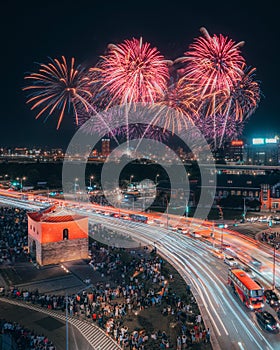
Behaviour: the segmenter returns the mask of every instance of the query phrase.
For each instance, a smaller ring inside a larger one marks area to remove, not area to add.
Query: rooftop
[[[86,218],[86,216],[78,215],[63,207],[53,206],[52,206],[48,208],[37,212],[34,212],[28,213],[28,216],[35,221],[46,222],[63,222],[79,220],[85,218]]]

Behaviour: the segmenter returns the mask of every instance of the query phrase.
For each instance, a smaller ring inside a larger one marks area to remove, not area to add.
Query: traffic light
[[[229,226],[226,224],[220,224],[219,223],[218,228],[226,228]]]

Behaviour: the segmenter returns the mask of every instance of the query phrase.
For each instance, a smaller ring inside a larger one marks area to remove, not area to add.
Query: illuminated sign
[[[277,143],[277,139],[275,138],[266,138],[265,141],[266,144],[273,144]]]
[[[243,141],[241,140],[233,140],[231,143],[232,146],[243,146]]]
[[[253,145],[259,145],[264,144],[264,140],[265,142],[264,138],[253,138],[252,141]]]

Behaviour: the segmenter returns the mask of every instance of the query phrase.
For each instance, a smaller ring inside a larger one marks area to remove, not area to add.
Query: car
[[[264,291],[264,295],[266,299],[266,302],[273,308],[278,309],[280,305],[280,302],[278,297],[274,291],[269,289],[268,289]]]
[[[233,257],[225,255],[224,259],[224,263],[225,263],[230,266],[232,267],[237,266],[238,266],[238,263]]]
[[[214,248],[211,252],[211,253],[213,256],[218,258],[219,259],[224,259],[224,255],[221,250],[214,250]]]
[[[191,236],[195,238],[200,238],[201,236],[201,235],[195,232],[191,232],[190,235]]]
[[[272,314],[266,311],[259,311],[257,312],[256,313],[256,317],[259,324],[263,329],[269,331],[269,332],[278,333],[279,331],[279,325],[277,321]]]
[[[226,254],[235,258],[237,257],[237,255],[235,251],[229,247],[225,247],[224,251],[225,251]]]

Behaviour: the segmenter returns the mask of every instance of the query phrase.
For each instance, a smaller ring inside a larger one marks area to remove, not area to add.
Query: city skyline
[[[206,4],[198,7],[193,4],[185,7],[181,5],[174,15],[168,15],[167,7],[150,4],[148,9],[143,6],[139,8],[128,6],[124,3],[116,5],[107,3],[106,7],[100,4],[96,5],[94,11],[90,11],[90,5],[73,11],[70,3],[66,6],[59,4],[50,12],[51,5],[36,5],[29,1],[22,8],[19,4],[13,12],[12,20],[9,24],[5,22],[8,28],[13,24],[8,36],[15,43],[7,58],[10,64],[14,64],[13,69],[7,72],[8,89],[9,94],[6,98],[6,103],[2,112],[3,127],[0,136],[3,144],[9,146],[24,145],[28,146],[36,144],[40,145],[63,146],[67,144],[75,132],[74,117],[68,116],[63,122],[60,130],[56,130],[56,118],[50,118],[45,124],[43,120],[35,120],[35,111],[30,111],[25,102],[26,97],[21,90],[24,85],[24,74],[34,68],[34,62],[45,62],[47,57],[60,57],[64,54],[68,57],[75,56],[79,62],[87,66],[94,65],[97,61],[99,56],[103,54],[108,43],[141,36],[164,53],[167,59],[174,59],[184,53],[191,42],[200,35],[199,28],[204,25],[213,35],[221,33],[238,42],[245,39],[245,45],[241,50],[249,66],[257,67],[257,80],[261,80],[261,89],[266,98],[262,98],[258,108],[245,127],[244,136],[250,137],[257,136],[264,137],[274,136],[279,130],[277,119],[277,85],[275,77],[277,51],[268,63],[266,51],[273,46],[273,37],[277,38],[277,30],[272,30],[274,25],[268,10],[245,3],[241,11],[238,7],[229,8],[218,6],[214,8]],[[259,23],[267,23],[271,21],[269,29],[264,26],[260,27]],[[71,21],[76,23],[72,31]],[[48,21],[52,22],[51,28],[47,25]],[[90,16],[87,12],[92,14],[92,21]]]

